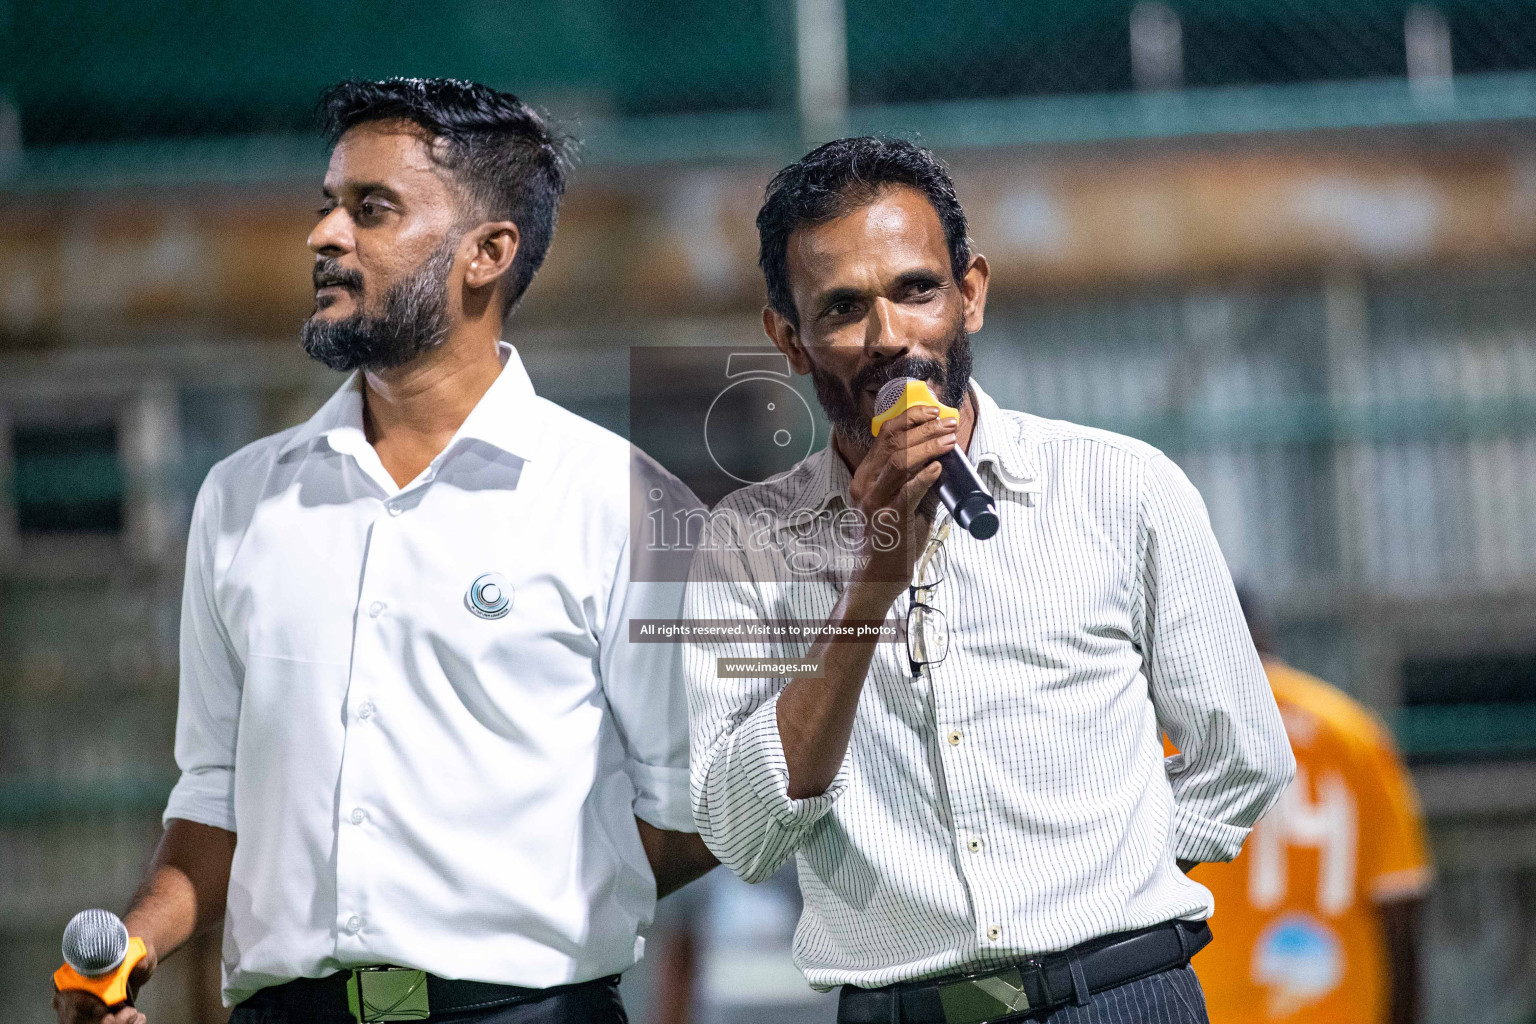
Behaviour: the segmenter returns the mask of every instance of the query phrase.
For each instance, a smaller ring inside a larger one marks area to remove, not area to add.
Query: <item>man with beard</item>
[[[733,493],[711,514],[684,603],[688,619],[810,623],[824,630],[815,642],[689,644],[685,656],[692,726],[694,815],[707,845],[742,878],[761,881],[794,853],[805,900],[794,955],[813,987],[841,986],[839,1020],[851,1024],[1048,1019],[1055,1022],[1205,1022],[1204,1002],[1188,958],[1209,940],[1210,893],[1183,873],[1194,862],[1230,859],[1295,771],[1284,730],[1198,492],[1161,452],[1127,437],[1002,409],[972,378],[968,335],[981,329],[990,268],[972,249],[952,180],[931,153],[905,142],[860,138],[827,143],[773,178],[758,217],[768,336],[799,373],[810,374],[835,432],[830,444],[784,475]],[[1000,531],[983,541],[956,527],[930,496],[944,451],[964,450],[996,497]],[[955,413],[914,405],[870,435],[880,385],[901,376],[924,379]],[[828,574],[803,556],[818,543],[829,551],[853,541],[855,571]],[[798,662],[786,678],[741,678],[726,657]],[[892,621],[898,642],[879,642],[848,627]],[[1165,730],[1183,754],[1164,763],[1160,738]],[[794,561],[773,548],[793,537]]]
[[[166,832],[125,923],[149,950],[135,982],[201,928],[224,923],[223,992],[236,1024],[445,1018],[501,1024],[625,1021],[616,976],[636,961],[655,900],[715,863],[693,831],[687,796],[687,731],[680,671],[666,645],[629,644],[628,619],[677,615],[682,587],[645,584],[631,571],[630,486],[640,486],[684,510],[695,505],[688,490],[615,436],[537,396],[502,326],[548,251],[565,182],[565,143],[517,97],[463,81],[397,79],[336,85],[321,102],[333,148],[314,232],[316,310],[302,329],[307,352],[351,377],[309,422],[246,447],[211,470],[192,513],[181,627],[181,686],[175,755],[183,772],[165,810]],[[55,996],[60,1021],[143,1022],[143,1013],[70,990]]]

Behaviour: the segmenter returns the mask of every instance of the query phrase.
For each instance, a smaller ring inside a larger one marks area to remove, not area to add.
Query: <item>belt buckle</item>
[[[946,1024],[992,1024],[1010,1019],[1029,1010],[1030,1006],[1021,970],[1015,966],[998,971],[972,975],[961,980],[939,985],[938,992]]]
[[[350,1013],[359,1024],[394,1021],[418,1021],[430,1018],[430,1013],[426,972],[402,967],[381,966],[354,968],[346,986]]]

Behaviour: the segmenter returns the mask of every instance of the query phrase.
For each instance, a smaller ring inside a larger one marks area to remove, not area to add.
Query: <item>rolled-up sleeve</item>
[[[1184,473],[1160,453],[1146,463],[1138,528],[1142,617],[1140,641],[1159,725],[1180,752],[1166,762],[1174,799],[1174,846],[1176,858],[1193,861],[1228,861],[1237,855],[1253,824],[1272,805],[1295,775],[1295,762],[1279,713],[1237,599],[1230,573],[1212,531],[1203,501]]]
[[[675,644],[633,642],[629,634],[630,619],[676,619],[681,610],[684,583],[630,579],[628,554],[626,550],[615,584],[612,609],[601,642],[600,671],[605,693],[627,751],[627,769],[635,789],[634,814],[660,829],[682,832],[696,832],[689,804],[688,771],[689,756],[686,699],[678,650]]]
[[[600,643],[599,672],[603,690],[626,751],[626,770],[635,789],[634,815],[663,831],[696,832],[689,803],[689,742],[686,695],[678,647],[670,643],[636,642],[630,633],[631,620],[675,620],[681,613],[687,558],[686,550],[657,551],[647,538],[647,518],[640,513],[647,509],[669,522],[700,504],[683,483],[641,453],[634,451],[628,472],[632,492],[627,535],[616,562]],[[643,504],[634,494],[650,494]]]
[[[789,774],[777,722],[777,701],[788,679],[722,677],[718,670],[718,658],[800,658],[804,653],[779,643],[696,638],[683,645],[683,662],[687,681],[693,752],[691,783],[693,813],[702,838],[719,860],[747,882],[761,881],[772,875],[797,849],[849,785],[849,764],[846,757],[827,790],[817,796],[793,800],[788,793]],[[739,536],[729,516],[715,516],[696,555],[684,603],[684,622],[715,620],[762,622],[770,618],[762,590],[778,585],[760,573],[755,576],[734,537]]]
[[[244,673],[216,608],[214,583],[220,504],[215,474],[208,475],[195,502],[188,540],[180,628],[180,676],[175,751],[180,776],[170,795],[162,820],[182,819],[237,832],[234,807],[234,763]]]

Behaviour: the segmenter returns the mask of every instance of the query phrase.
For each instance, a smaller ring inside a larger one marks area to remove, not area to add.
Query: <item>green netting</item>
[[[23,140],[31,147],[131,139],[280,134],[307,131],[316,94],[326,84],[344,76],[453,75],[517,91],[562,113],[600,119],[683,113],[792,110],[796,93],[795,0],[749,0],[728,4],[691,0],[581,0],[515,5],[485,0],[449,5],[341,0],[322,5],[286,0],[269,2],[26,0],[0,10],[0,88],[19,108]],[[958,0],[845,0],[849,97],[856,106],[997,98],[1128,92],[1134,85],[1130,0],[1033,0],[1029,3],[962,2]],[[1180,80],[1195,88],[1402,78],[1408,67],[1405,25],[1411,4],[1397,0],[1167,0],[1180,23]],[[1446,29],[1453,69],[1460,76],[1536,70],[1536,0],[1444,0],[1434,5]]]
[[[778,101],[772,64],[786,47],[773,33],[774,14],[767,0],[750,0],[724,5],[694,0],[632,0],[622,3],[594,0],[516,5],[480,0],[448,5],[346,0],[320,5],[289,0],[262,4],[176,0],[136,3],[61,0],[17,4],[11,13],[8,52],[0,75],[21,111],[23,136],[29,145],[155,137],[275,133],[308,130],[318,90],[332,81],[349,76],[444,75],[478,80],[574,111],[619,115],[676,111],[767,108]]]

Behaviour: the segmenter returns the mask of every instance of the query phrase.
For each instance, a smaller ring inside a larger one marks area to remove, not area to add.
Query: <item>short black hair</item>
[[[515,95],[472,82],[440,78],[393,78],[377,81],[345,80],[323,91],[317,110],[328,141],[333,147],[347,130],[364,123],[400,119],[416,125],[435,142],[432,155],[462,189],[468,207],[462,215],[516,222],[521,239],[512,265],[504,314],[510,313],[544,260],[554,233],[573,143]]]
[[[826,143],[775,174],[769,183],[756,221],[760,237],[759,264],[765,277],[769,306],[798,327],[798,318],[788,280],[787,243],[795,228],[827,222],[871,201],[887,186],[905,185],[924,193],[943,224],[954,279],[961,280],[972,258],[966,218],[947,168],[931,151],[908,141],[864,136],[845,138]]]

